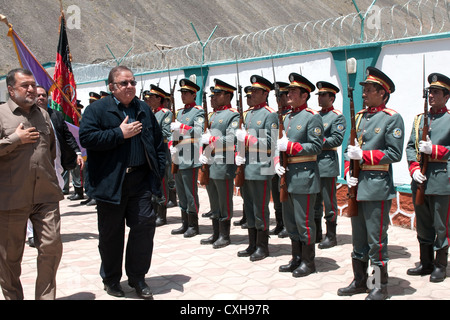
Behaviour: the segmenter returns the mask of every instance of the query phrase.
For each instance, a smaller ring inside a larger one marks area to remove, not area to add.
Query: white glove
[[[171,123],[170,126],[171,131],[179,131],[180,129],[181,124],[180,122],[176,120],[176,121]]]
[[[350,175],[349,171],[346,175],[346,176],[347,185],[350,187],[355,187],[358,183],[358,178],[357,178],[350,176]]]
[[[236,130],[236,137],[238,141],[243,142],[245,141],[245,138],[247,134],[247,132],[244,127],[244,125],[242,125],[242,127],[240,129]]]
[[[428,135],[426,141],[423,140],[419,141],[419,152],[427,154],[431,154],[432,152],[432,144],[431,140]]]
[[[353,160],[361,160],[362,158],[363,153],[361,148],[360,147],[356,138],[355,139],[355,144],[354,146],[350,145],[348,146],[347,151],[348,157]]]
[[[281,152],[283,152],[287,150],[288,143],[289,141],[287,137],[285,132],[283,130],[283,134],[282,138],[277,140],[277,150]]]
[[[210,137],[211,139],[211,134],[208,128],[206,132],[202,134],[201,139],[201,145],[209,145]]]
[[[212,164],[213,160],[212,158],[208,157],[203,154],[201,154],[199,158],[199,160],[203,165],[208,164],[208,165]]]
[[[245,157],[243,157],[239,155],[238,155],[235,157],[235,161],[237,166],[241,166],[241,165],[245,164],[246,160]]]
[[[286,169],[278,163],[275,166],[275,170],[276,174],[280,177],[284,175],[286,171]]]
[[[178,148],[175,146],[171,146],[170,148],[170,152],[171,156],[173,156],[178,152]]]
[[[424,182],[424,181],[428,179],[419,171],[421,170],[415,170],[412,177],[414,180],[415,181],[420,184]]]

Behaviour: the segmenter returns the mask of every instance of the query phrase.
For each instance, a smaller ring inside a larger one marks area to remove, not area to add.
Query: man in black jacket
[[[160,185],[165,169],[165,149],[161,130],[154,115],[145,103],[136,97],[136,81],[131,70],[121,65],[110,70],[108,82],[111,95],[89,105],[83,114],[80,130],[80,144],[87,149],[88,164],[87,194],[97,200],[97,208],[99,232],[99,249],[102,262],[101,274],[107,293],[114,296],[123,297],[124,293],[120,285],[120,279],[122,275],[122,261],[124,246],[125,222],[129,229],[129,233],[126,252],[125,267],[129,285],[135,288],[138,295],[146,299],[153,299],[152,293],[145,281],[145,276],[149,269],[152,255],[156,216],[152,206],[152,194],[161,196]]]

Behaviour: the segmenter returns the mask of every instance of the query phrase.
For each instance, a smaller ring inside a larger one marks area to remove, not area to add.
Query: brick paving
[[[181,235],[171,235],[170,231],[180,225],[179,208],[169,208],[168,213],[168,225],[157,228],[151,268],[145,280],[153,290],[155,300],[300,300],[304,299],[323,300],[363,300],[366,294],[350,297],[341,297],[336,294],[338,288],[349,285],[353,277],[351,266],[351,232],[350,219],[342,216],[338,220],[338,246],[324,250],[316,249],[316,273],[304,278],[293,278],[291,274],[278,272],[278,267],[290,261],[290,239],[271,236],[269,243],[270,257],[258,262],[252,262],[247,258],[237,258],[237,251],[247,248],[247,230],[231,225],[231,245],[221,249],[214,249],[210,246],[200,245],[200,240],[209,236],[212,229],[209,218],[200,217],[199,221],[201,234],[192,238],[185,238]],[[130,300],[139,299],[134,290],[128,286],[125,274],[121,282],[126,298],[114,298],[105,293],[99,273],[100,261],[98,250],[98,240],[97,221],[95,207],[82,205],[77,201],[66,200],[61,201],[62,223],[62,237],[64,250],[57,277],[57,299],[66,300]],[[415,231],[391,225],[389,231],[389,292],[391,300],[401,300],[450,299],[450,278],[439,284],[429,283],[428,276],[420,277],[406,276],[406,270],[418,263],[418,247]],[[34,286],[36,275],[36,249],[26,245],[22,265],[22,274],[21,279],[26,300],[34,300]],[[200,187],[201,213],[210,211],[206,190]],[[241,218],[242,199],[237,195],[234,199],[235,216],[233,222]],[[271,228],[275,225],[273,209],[271,204]],[[446,272],[450,274],[450,267]]]

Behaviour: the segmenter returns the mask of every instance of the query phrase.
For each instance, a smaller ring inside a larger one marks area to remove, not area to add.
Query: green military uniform
[[[431,274],[430,281],[439,282],[445,280],[449,240],[450,187],[448,161],[450,154],[450,112],[445,106],[438,110],[431,109],[428,115],[429,131],[428,135],[431,140],[432,146],[430,155],[425,155],[429,159],[425,174],[426,179],[423,183],[425,198],[424,204],[416,204],[416,195],[418,184],[413,178],[411,185],[417,224],[417,236],[420,247],[420,257],[421,263],[419,267],[407,270],[409,275],[417,275]],[[415,117],[411,134],[406,150],[407,159],[412,177],[416,170],[421,170],[420,165],[419,140],[421,140],[424,123],[424,113]],[[434,73],[429,76],[430,89],[444,90],[448,94],[450,87],[450,79],[443,75]],[[434,251],[436,251],[436,259],[434,259]]]
[[[322,238],[321,221],[323,214],[326,222],[327,230],[325,239],[319,244],[319,248],[329,248],[336,245],[336,228],[338,212],[336,190],[337,176],[339,176],[339,160],[337,148],[342,145],[346,129],[346,121],[344,116],[341,111],[335,109],[333,106],[325,110],[322,108],[319,113],[322,118],[324,130],[324,138],[322,151],[318,156],[318,162],[321,185],[321,189],[317,196],[315,206],[315,220],[317,231],[316,241]],[[324,81],[321,81],[316,84],[320,94],[324,93],[336,95],[341,90],[332,84]],[[325,215],[323,210],[325,207]]]
[[[156,209],[156,217],[157,215],[156,225],[159,226],[166,224],[167,203],[169,198],[169,186],[168,182],[171,178],[171,159],[168,144],[171,138],[171,134],[170,125],[174,114],[168,109],[161,106],[154,110],[153,109],[154,114],[161,129],[164,140],[164,143],[166,151],[166,161],[165,174],[161,186],[161,197],[156,197],[153,199]],[[152,95],[157,95],[165,99],[167,95],[165,91],[155,85],[151,85],[150,90],[143,93],[144,99]]]
[[[320,181],[317,157],[322,150],[323,136],[323,126],[322,119],[319,113],[307,107],[307,103],[293,108],[291,112],[286,115],[283,122],[288,142],[286,147],[287,161],[286,182],[289,195],[288,200],[283,203],[283,220],[292,243],[293,260],[286,266],[280,266],[280,272],[291,271],[295,277],[305,276],[315,271],[314,259],[315,255],[315,242],[316,228],[314,218],[314,205],[317,194],[320,190]],[[309,94],[315,90],[315,86],[303,76],[292,72],[289,77],[290,83],[289,88],[303,88]]]
[[[249,236],[249,249],[238,252],[238,256],[250,256],[251,261],[260,260],[268,256],[268,230],[270,222],[270,213],[269,209],[271,182],[273,176],[272,155],[271,149],[273,145],[273,139],[277,138],[272,135],[272,131],[278,129],[278,120],[277,113],[264,102],[248,109],[244,115],[244,123],[247,134],[245,138],[245,183],[241,188],[241,192],[244,202],[244,209],[247,220]],[[251,77],[252,89],[261,89],[269,93],[273,88],[273,85],[266,79],[260,76],[255,75]]]
[[[274,206],[276,225],[274,229],[270,231],[270,234],[278,235],[279,238],[283,238],[288,236],[284,224],[282,214],[282,204],[280,200],[280,192],[279,188],[280,184],[280,180],[279,175],[275,174],[272,179],[272,187],[271,185],[272,198]],[[280,96],[284,94],[287,96],[289,83],[283,82],[277,82],[278,88],[279,88]],[[287,105],[282,108],[282,116],[286,115],[287,113],[291,111],[291,106]]]
[[[209,170],[210,181],[206,187],[209,196],[212,215],[211,217],[213,225],[213,235],[200,243],[205,244],[212,244],[214,248],[220,248],[226,246],[230,243],[230,225],[233,214],[234,179],[236,170],[236,166],[234,162],[235,142],[235,132],[238,127],[239,121],[239,113],[229,105],[218,106],[210,116],[209,120],[210,132],[208,136],[209,144],[204,153],[211,158],[211,164]],[[233,94],[236,88],[216,78],[215,81],[214,94],[224,91]]]
[[[200,149],[200,143],[199,139],[202,134],[205,119],[202,107],[198,106],[194,102],[176,111],[176,120],[181,123],[178,131],[174,131],[172,135],[172,141],[178,141],[176,147],[178,151],[172,161],[179,166],[179,170],[175,175],[175,181],[179,204],[182,214],[182,224],[181,228],[173,230],[171,234],[178,234],[183,233],[185,237],[190,237],[198,234],[198,216],[199,208],[198,187],[197,183],[198,177],[198,169],[201,165],[199,161]],[[187,90],[195,93],[199,91],[199,87],[188,79],[182,79],[179,83],[181,88],[180,91]]]
[[[387,283],[388,241],[387,232],[390,220],[389,216],[392,200],[396,195],[393,178],[392,163],[401,161],[404,141],[404,124],[401,115],[395,111],[387,108],[384,103],[377,107],[369,107],[356,114],[357,138],[362,151],[361,170],[358,180],[357,189],[358,215],[351,218],[353,250],[352,254],[354,271],[359,270],[359,274],[367,272],[368,260],[370,260],[372,265],[380,270],[381,288],[376,286],[369,295],[368,299],[380,297],[384,299],[387,295]],[[374,84],[379,85],[389,94],[394,93],[395,85],[386,75],[376,68],[369,67],[367,79],[360,84]],[[346,150],[344,155],[345,159],[345,172],[347,173],[350,167],[350,159]],[[338,294],[344,295],[341,290]]]

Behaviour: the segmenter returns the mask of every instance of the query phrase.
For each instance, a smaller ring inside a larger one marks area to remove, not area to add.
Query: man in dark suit
[[[97,208],[99,232],[99,249],[102,263],[101,274],[107,294],[120,297],[125,295],[120,285],[122,274],[122,265],[125,242],[125,224],[129,227],[125,261],[125,267],[129,285],[134,288],[139,296],[146,299],[152,299],[153,295],[145,280],[145,276],[150,268],[156,224],[156,215],[152,205],[152,195],[161,196],[161,181],[164,174],[166,157],[162,132],[153,113],[145,103],[136,97],[136,81],[131,70],[123,65],[111,69],[108,80],[111,95],[95,102],[86,107],[80,127],[80,144],[87,149],[88,165],[87,194],[97,200]]]

